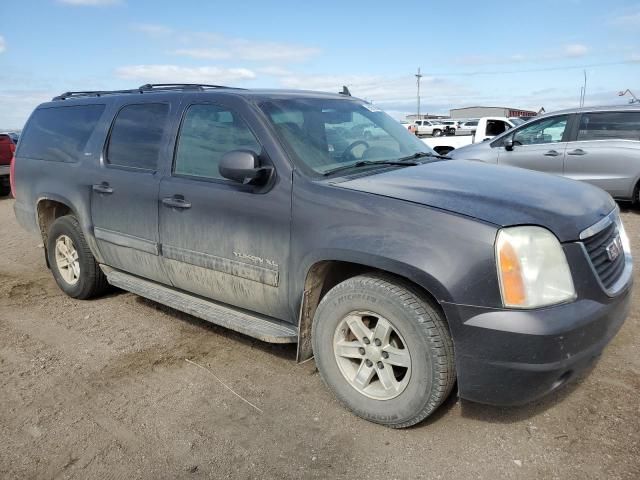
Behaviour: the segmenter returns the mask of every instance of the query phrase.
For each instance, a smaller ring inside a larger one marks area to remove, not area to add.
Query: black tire
[[[8,183],[4,183],[2,178],[0,178],[0,197],[10,196],[11,192],[11,188],[9,184]]]
[[[66,215],[55,220],[49,230],[47,244],[47,258],[54,278],[59,287],[70,297],[78,299],[87,299],[101,295],[109,289],[109,285],[105,276],[99,267],[85,239],[78,221],[73,215]],[[68,283],[63,277],[58,266],[55,252],[57,240],[64,235],[70,238],[78,255],[79,273],[77,283],[73,284]]]
[[[442,131],[439,129],[434,129],[432,133],[433,138],[434,137],[438,137],[442,135]]]
[[[367,420],[394,428],[405,428],[422,421],[438,408],[451,392],[456,378],[453,346],[448,327],[440,311],[418,290],[390,275],[370,274],[351,278],[332,288],[321,301],[314,316],[312,338],[315,360],[322,379],[342,403],[355,414]],[[353,311],[370,311],[384,317],[403,338],[411,360],[411,374],[403,391],[394,398],[382,400],[372,398],[357,390],[342,373],[334,352],[334,336],[343,319]]]

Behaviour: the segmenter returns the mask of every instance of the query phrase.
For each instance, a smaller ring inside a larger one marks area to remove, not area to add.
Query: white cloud
[[[105,6],[114,5],[122,3],[122,0],[58,0],[59,3],[75,6]]]
[[[400,77],[393,77],[358,75],[314,75],[309,74],[285,76],[279,79],[280,85],[286,88],[324,91],[336,93],[340,91],[345,84],[354,96],[373,101],[383,109],[411,112],[416,109],[416,87],[415,78],[411,75]],[[421,83],[421,91],[423,111],[432,111],[438,110],[440,105],[448,104],[459,101],[463,98],[472,98],[474,94],[470,89],[455,82],[435,77],[424,76]]]
[[[120,67],[116,69],[116,75],[121,78],[141,81],[145,83],[198,83],[221,84],[232,83],[240,81],[253,79],[257,76],[253,71],[245,68],[224,68],[211,66],[209,67],[187,67],[175,65],[133,65]]]
[[[564,56],[571,58],[576,58],[585,56],[589,52],[589,48],[582,44],[570,44],[565,46],[563,50]]]
[[[3,107],[0,111],[0,131],[7,130],[18,130],[23,128],[24,123],[36,106],[43,102],[51,100],[51,98],[61,92],[57,92],[42,90],[0,90],[0,103]]]
[[[629,10],[625,13],[620,14],[611,18],[610,23],[611,25],[623,27],[640,27],[640,7],[635,10]]]
[[[2,53],[6,51],[6,42],[3,36],[1,34],[0,37],[0,53]]]
[[[321,53],[319,48],[293,43],[287,43],[259,40],[251,40],[244,38],[229,37],[213,32],[200,32],[178,31],[164,25],[144,24],[133,24],[132,29],[153,37],[166,36],[171,40],[174,47],[169,53],[180,56],[198,59],[217,60],[233,58],[238,60],[262,62],[299,62],[307,60]],[[181,44],[181,48],[175,48],[175,43]]]
[[[290,71],[284,68],[276,66],[268,66],[262,67],[257,69],[257,72],[261,74],[278,77],[291,76],[292,74]]]
[[[586,56],[591,50],[585,45],[576,43],[564,45],[559,51],[549,51],[536,54],[531,53],[527,54],[520,53],[500,55],[475,55],[458,58],[454,62],[461,65],[474,66],[497,65],[503,65],[525,63],[539,63],[570,58],[577,58]]]
[[[173,29],[163,25],[158,24],[138,23],[131,26],[132,29],[151,36],[164,36],[169,35],[173,33]]]
[[[171,53],[176,55],[189,57],[199,59],[205,59],[214,60],[231,58],[248,61],[281,62],[297,62],[304,61],[321,53],[318,48],[272,42],[251,41],[243,39],[234,39],[218,38],[216,46],[201,48],[186,48],[173,50]]]
[[[256,61],[269,61],[294,62],[303,61],[320,54],[320,49],[301,45],[280,43],[276,42],[252,41],[241,39],[230,39],[229,44],[234,56],[243,60]]]
[[[180,56],[185,56],[198,59],[216,60],[225,59],[231,58],[231,51],[218,48],[192,48],[190,49],[179,49],[171,51],[170,53]]]

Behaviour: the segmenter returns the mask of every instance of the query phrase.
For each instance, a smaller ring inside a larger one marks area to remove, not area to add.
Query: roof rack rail
[[[83,97],[99,97],[107,95],[128,94],[142,94],[146,92],[174,90],[191,90],[204,91],[208,89],[222,88],[243,90],[241,88],[218,85],[200,84],[181,84],[165,83],[163,84],[146,84],[142,85],[136,89],[93,91],[71,91],[65,92],[53,98],[52,101],[66,100],[64,99]]]
[[[172,83],[163,83],[161,84],[146,84],[139,87],[140,90],[171,90],[175,89],[182,90],[190,89],[197,90],[204,90],[208,88],[234,88],[220,85],[203,84],[179,83],[174,84]]]
[[[139,93],[143,92],[139,89],[129,89],[127,90],[95,91],[71,91],[65,92],[57,96],[52,99],[53,101],[64,100],[69,98],[86,97],[92,96],[99,97],[106,95],[116,94]]]

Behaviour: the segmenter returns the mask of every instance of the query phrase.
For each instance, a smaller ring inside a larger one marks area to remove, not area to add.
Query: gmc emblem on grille
[[[611,243],[607,245],[606,250],[609,261],[613,262],[618,258],[622,251],[622,245],[621,240],[618,234]]]

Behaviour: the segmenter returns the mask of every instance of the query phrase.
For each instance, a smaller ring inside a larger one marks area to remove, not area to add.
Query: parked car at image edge
[[[16,149],[16,141],[17,137],[10,133],[0,133],[0,197],[9,195],[11,191],[10,184],[10,165]]]
[[[540,116],[503,134],[488,142],[478,143],[452,151],[448,155],[455,159],[469,159],[519,167],[550,173],[589,183],[602,188],[617,199],[638,203],[640,188],[640,107],[633,105],[624,106],[569,109]]]
[[[322,379],[344,405],[362,418],[396,428],[411,426],[433,413],[456,385],[462,399],[506,406],[526,402],[555,390],[595,360],[620,328],[630,307],[633,259],[614,199],[596,187],[550,175],[476,162],[444,161],[396,121],[363,101],[342,95],[292,91],[146,85],[128,92],[66,93],[38,107],[27,122],[15,158],[15,211],[19,224],[43,240],[46,261],[59,287],[72,298],[85,299],[101,295],[110,284],[264,341],[298,344],[298,361],[314,357]],[[361,135],[369,128],[380,133],[367,141]]]

